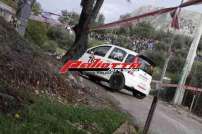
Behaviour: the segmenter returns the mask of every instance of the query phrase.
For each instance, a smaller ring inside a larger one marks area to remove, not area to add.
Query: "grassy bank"
[[[71,134],[84,134],[89,132],[92,133],[100,133],[109,134],[116,130],[126,119],[127,117],[125,114],[116,112],[112,110],[108,109],[95,109],[85,106],[78,106],[64,105],[55,101],[50,100],[45,97],[41,97],[36,99],[34,103],[26,106],[21,110],[12,115],[0,113],[0,133],[3,134],[28,134],[26,133],[33,134],[64,134],[62,133]]]

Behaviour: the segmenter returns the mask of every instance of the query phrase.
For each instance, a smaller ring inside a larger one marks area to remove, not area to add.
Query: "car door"
[[[80,59],[81,60],[85,62],[88,62],[90,59],[92,55],[92,53],[93,53],[96,59],[102,59],[103,60],[105,56],[106,54],[107,56],[107,54],[111,48],[113,46],[106,46],[108,45],[104,46],[105,45],[101,46],[100,46],[88,49],[82,56]]]
[[[101,46],[100,46],[87,50],[84,54],[80,59],[81,60],[85,62],[89,62],[90,59],[91,61],[92,55],[92,53],[95,59],[100,59],[104,62],[106,62],[107,61],[106,56],[110,51],[112,47],[113,46],[107,46],[109,45],[103,46],[105,45]],[[105,75],[107,72],[105,71],[87,71],[87,73],[89,73],[93,75],[100,76],[98,77],[106,78]]]
[[[107,63],[122,63],[124,60],[127,54],[128,53],[124,50],[120,48],[114,47],[112,51],[107,55],[106,60]],[[110,73],[106,73],[105,77],[108,81],[109,80],[113,72],[108,72]]]

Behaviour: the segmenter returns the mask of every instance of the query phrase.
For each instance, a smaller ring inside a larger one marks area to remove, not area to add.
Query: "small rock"
[[[20,114],[18,113],[16,113],[15,116],[15,118],[19,119],[20,118]]]
[[[113,134],[132,134],[137,133],[134,127],[132,126],[126,121],[126,122],[121,125]]]
[[[39,91],[37,90],[35,90],[35,94],[38,95],[39,95]]]

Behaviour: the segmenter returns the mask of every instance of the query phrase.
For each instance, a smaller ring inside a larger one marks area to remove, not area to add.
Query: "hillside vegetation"
[[[119,126],[127,120],[127,115],[116,111],[109,100],[103,96],[99,96],[99,91],[93,91],[87,87],[82,87],[75,79],[70,79],[69,75],[60,75],[58,71],[62,64],[53,57],[49,56],[44,53],[48,50],[43,48],[43,40],[40,40],[37,45],[34,39],[37,39],[44,36],[51,36],[55,37],[58,35],[46,35],[36,37],[37,32],[32,32],[28,34],[32,36],[28,36],[27,41],[18,34],[11,25],[0,18],[0,94],[0,133],[13,134],[27,134],[25,133],[33,134],[40,133],[38,134],[55,133],[59,134],[66,133],[71,134],[104,133],[109,134],[116,130]],[[31,30],[40,30],[36,28]],[[32,42],[28,41],[33,38]],[[40,34],[47,34],[45,32]],[[45,38],[47,41],[48,37]]]
[[[5,115],[0,112],[0,133],[7,134],[48,134],[52,133],[57,134],[87,134],[92,133],[103,134],[110,134],[114,132],[125,120],[127,118],[125,114],[118,113],[110,109],[93,109],[90,107],[84,106],[80,106],[64,105],[54,100],[51,100],[46,97],[36,97],[34,104],[24,106],[24,109],[16,112],[13,116],[11,115]]]

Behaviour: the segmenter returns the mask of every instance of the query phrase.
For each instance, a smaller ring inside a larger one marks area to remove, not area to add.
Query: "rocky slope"
[[[179,18],[180,24],[180,31],[179,29],[178,33],[182,33],[187,35],[191,35],[191,37],[194,33],[195,28],[198,26],[198,23],[201,13],[196,12],[183,9],[182,10],[180,16],[180,20]],[[157,16],[147,17],[147,18],[140,20],[142,21],[146,21],[151,23],[155,28],[160,29],[164,29],[164,30],[168,29],[169,24],[170,26],[171,21],[172,17],[171,19],[170,13],[166,13],[168,14],[164,14]],[[130,16],[134,16],[139,15],[144,13],[153,11],[159,9],[163,8],[162,7],[144,6],[143,6],[134,11],[135,12],[130,13]]]

